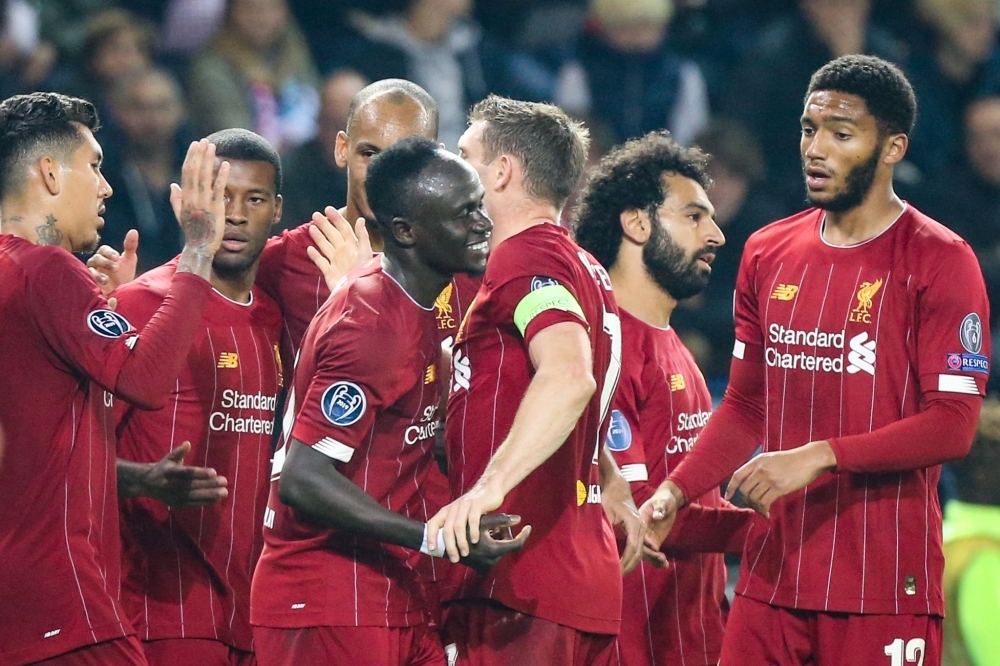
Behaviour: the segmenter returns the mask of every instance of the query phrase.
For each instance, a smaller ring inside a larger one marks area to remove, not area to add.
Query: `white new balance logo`
[[[846,370],[852,374],[862,371],[873,376],[875,371],[874,365],[876,360],[875,350],[876,344],[875,340],[868,341],[868,332],[862,332],[850,339],[849,343],[850,351],[848,355],[849,364]]]
[[[468,390],[470,386],[471,370],[469,358],[463,354],[461,350],[455,352],[453,360],[453,376],[454,382],[452,387],[452,391],[457,391],[462,388]]]

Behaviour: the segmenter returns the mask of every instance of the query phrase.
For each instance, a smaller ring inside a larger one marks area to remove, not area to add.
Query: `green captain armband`
[[[582,319],[586,319],[581,306],[571,292],[564,286],[557,284],[548,284],[532,291],[521,299],[514,311],[514,322],[523,337],[530,322],[545,311],[555,309],[573,313],[577,315]]]

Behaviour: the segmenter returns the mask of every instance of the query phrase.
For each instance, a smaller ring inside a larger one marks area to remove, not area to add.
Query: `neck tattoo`
[[[46,215],[46,223],[35,227],[39,245],[61,245],[63,240],[63,234],[55,225],[57,221],[53,214]]]

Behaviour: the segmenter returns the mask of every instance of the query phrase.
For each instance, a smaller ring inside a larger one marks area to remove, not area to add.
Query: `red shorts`
[[[425,624],[412,627],[395,628],[373,627],[315,627],[291,629],[254,626],[255,653],[259,666],[301,666],[315,664],[340,664],[356,666],[445,666],[445,656],[437,631]]]
[[[449,666],[524,666],[538,664],[548,666],[612,666],[618,662],[614,635],[585,633],[554,622],[518,612],[493,603],[461,603],[451,605],[446,616],[445,633]]]
[[[940,666],[942,658],[942,621],[940,617],[923,615],[866,615],[798,610],[778,607],[737,595],[727,621],[720,662],[720,666],[807,666]]]
[[[179,666],[187,664],[202,666],[256,666],[257,662],[254,653],[239,650],[221,642],[209,639],[160,639],[162,640],[145,641],[141,644],[149,666]]]
[[[74,650],[52,658],[37,662],[36,666],[146,666],[147,662],[144,656],[140,642],[133,636],[126,637],[103,642]]]

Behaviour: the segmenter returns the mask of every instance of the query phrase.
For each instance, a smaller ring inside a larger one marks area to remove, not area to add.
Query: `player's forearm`
[[[949,394],[945,397],[936,397],[919,413],[865,434],[830,439],[829,443],[837,459],[836,471],[865,473],[895,472],[926,468],[964,457],[968,452],[975,433],[981,402],[980,396]]]
[[[591,375],[583,372],[568,376],[557,370],[541,367],[532,379],[519,406],[510,432],[489,463],[480,482],[496,484],[504,495],[552,456],[567,439],[596,389],[596,384]]]
[[[292,446],[283,466],[279,486],[279,500],[325,526],[417,550],[422,545],[424,524],[387,509],[335,469],[335,461],[294,439]]]
[[[766,378],[763,364],[749,362],[734,358],[731,368],[730,382],[722,403],[710,418],[699,436],[698,442],[668,478],[681,490],[686,501],[693,501],[731,476],[739,466],[746,462],[763,440],[765,416],[763,404]]]
[[[685,552],[741,553],[747,532],[755,514],[751,509],[740,509],[726,502],[722,507],[708,507],[695,503],[687,506],[679,511],[674,526],[662,545],[662,549],[666,552],[680,551]]]
[[[116,464],[118,495],[121,498],[127,498],[136,497],[144,494],[143,478],[150,468],[150,464],[138,463],[118,458]]]
[[[208,281],[191,274],[176,274],[166,297],[160,307],[140,333],[134,347],[122,365],[115,384],[115,393],[124,400],[144,409],[156,409],[163,406],[181,370],[201,325],[201,316],[212,288]]]

